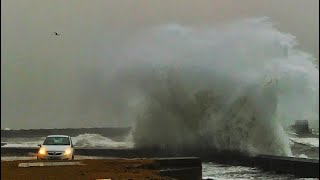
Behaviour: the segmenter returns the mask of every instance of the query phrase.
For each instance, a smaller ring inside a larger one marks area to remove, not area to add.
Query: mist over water
[[[214,148],[220,150],[235,150],[256,153],[283,155],[291,155],[288,137],[282,129],[295,120],[300,119],[318,120],[318,92],[319,88],[318,69],[313,63],[313,57],[295,48],[295,38],[289,34],[283,33],[274,28],[267,18],[248,19],[217,27],[187,27],[177,24],[170,24],[148,29],[130,40],[128,47],[123,53],[122,61],[115,66],[115,73],[111,80],[112,87],[117,89],[117,84],[121,86],[122,90],[117,96],[126,97],[128,103],[127,110],[136,121],[134,126],[133,139],[136,147],[150,147],[159,146],[170,147],[180,151],[186,148]]]

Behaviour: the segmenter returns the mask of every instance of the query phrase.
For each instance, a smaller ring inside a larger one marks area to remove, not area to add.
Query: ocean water
[[[100,147],[107,148],[129,148],[133,147],[132,142],[127,141],[121,142],[113,141],[112,139],[102,136],[98,134],[82,134],[75,137],[72,137],[73,144],[77,147],[95,147],[102,148]],[[36,138],[1,138],[1,142],[5,142],[7,144],[2,147],[37,147],[37,145],[43,143],[45,137],[40,137]]]
[[[212,180],[232,180],[236,179],[240,180],[259,179],[263,180],[268,179],[282,180],[301,179],[317,179],[315,178],[295,178],[294,176],[285,174],[278,174],[270,172],[263,172],[260,170],[256,168],[245,167],[241,166],[230,166],[212,163],[203,163],[202,166],[203,169],[202,172],[203,179]]]
[[[88,147],[111,148],[130,148],[134,147],[134,143],[132,140],[132,135],[130,134],[125,138],[125,141],[116,141],[98,134],[81,134],[77,136],[72,138],[74,145],[78,147]],[[318,134],[314,133],[312,137],[298,137],[295,133],[288,131],[287,134],[290,140],[290,145],[293,156],[303,158],[319,159],[319,138]],[[37,147],[37,145],[42,143],[45,137],[32,138],[1,138],[1,142],[6,144],[2,147]]]

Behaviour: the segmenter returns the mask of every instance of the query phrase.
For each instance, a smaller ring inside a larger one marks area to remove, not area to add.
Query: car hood
[[[41,146],[47,150],[45,151],[64,151],[68,148],[70,148],[70,145],[43,145]]]

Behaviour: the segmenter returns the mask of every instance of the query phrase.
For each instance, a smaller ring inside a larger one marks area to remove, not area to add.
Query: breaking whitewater
[[[297,43],[294,36],[278,31],[267,18],[247,19],[216,27],[188,27],[176,24],[154,27],[137,34],[127,42],[127,46],[118,58],[122,60],[114,66],[114,70],[110,79],[105,83],[109,93],[121,89],[115,97],[121,101],[125,100],[123,107],[126,116],[135,120],[133,124],[134,130],[132,136],[135,147],[142,147],[166,146],[176,151],[183,151],[187,148],[195,148],[239,151],[257,154],[269,154],[285,156],[293,156],[291,144],[298,141],[294,136],[290,138],[286,130],[295,120],[308,119],[311,124],[319,124],[319,72],[316,60],[310,55],[298,49]]]

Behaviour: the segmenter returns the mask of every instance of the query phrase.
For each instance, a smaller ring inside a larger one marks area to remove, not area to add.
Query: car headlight
[[[45,155],[46,153],[46,149],[42,147],[43,148],[40,148],[38,153],[42,155]]]
[[[67,149],[64,151],[64,155],[70,155],[71,153],[71,149],[67,148],[69,149]]]

